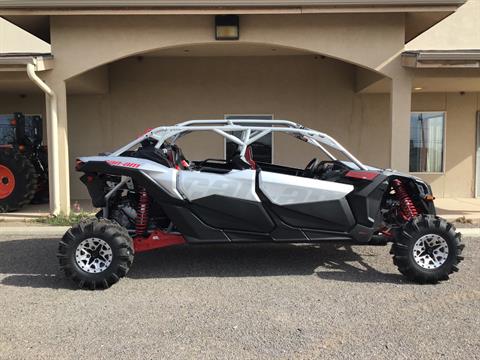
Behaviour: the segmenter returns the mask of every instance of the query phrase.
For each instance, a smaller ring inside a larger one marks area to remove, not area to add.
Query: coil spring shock
[[[148,224],[149,197],[145,188],[142,188],[139,192],[139,198],[137,211],[136,222],[136,236],[143,236],[147,230]]]
[[[400,203],[400,214],[405,221],[408,221],[417,216],[419,212],[418,211],[413,201],[408,193],[404,183],[400,179],[395,179],[392,183],[394,189],[397,197]]]

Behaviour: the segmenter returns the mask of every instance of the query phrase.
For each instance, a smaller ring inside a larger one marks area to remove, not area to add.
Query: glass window
[[[410,172],[443,172],[444,154],[445,112],[415,112],[411,114],[410,135]]]
[[[267,163],[272,163],[273,157],[272,148],[273,150],[273,142],[272,133],[271,133],[264,136],[250,145],[252,149],[253,159],[256,161]],[[250,119],[269,120],[273,119],[272,115],[226,115],[225,119],[229,120],[236,119]],[[226,159],[230,159],[233,155],[236,150],[238,145],[231,141],[225,138],[226,143],[225,147],[226,151]],[[258,124],[258,126],[266,126],[263,124]],[[240,134],[232,134],[236,136],[240,136]],[[256,124],[251,124],[254,126]]]

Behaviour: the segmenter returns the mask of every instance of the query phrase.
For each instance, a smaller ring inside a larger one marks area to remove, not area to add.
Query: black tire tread
[[[458,264],[464,259],[461,255],[465,245],[461,241],[461,234],[457,232],[453,224],[449,223],[444,219],[433,215],[420,215],[406,223],[400,231],[398,236],[396,237],[396,241],[392,246],[390,253],[393,254],[393,263],[397,266],[399,271],[409,279],[417,283],[424,284],[434,284],[444,280],[448,280],[450,274],[458,271]],[[446,235],[455,239],[456,254],[449,265],[431,273],[419,272],[410,259],[409,252],[411,240],[415,238],[415,234],[420,231],[432,228],[440,232],[444,232]]]
[[[79,288],[92,290],[109,288],[127,274],[133,262],[134,254],[133,242],[126,229],[121,226],[117,223],[106,219],[100,219],[94,218],[82,221],[68,230],[59,243],[57,257],[59,262],[60,268],[64,273],[66,277],[76,283]],[[84,275],[79,277],[79,270],[75,268],[69,260],[68,257],[73,248],[82,240],[88,237],[102,234],[120,241],[120,245],[116,248],[118,252],[117,256],[118,260],[117,264],[110,274],[106,274],[107,277],[94,279]]]

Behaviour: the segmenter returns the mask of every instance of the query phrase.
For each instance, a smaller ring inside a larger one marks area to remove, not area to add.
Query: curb
[[[29,222],[42,218],[47,217],[49,216],[48,212],[47,214],[38,214],[25,216],[23,215],[19,216],[10,214],[2,216],[0,216],[0,222],[6,222],[4,223],[13,222]]]
[[[31,237],[32,236],[61,236],[71,227],[67,226],[30,226],[6,226],[0,227],[0,235],[9,236],[19,235]]]
[[[456,230],[461,233],[464,237],[472,236],[480,236],[480,228],[457,228]]]

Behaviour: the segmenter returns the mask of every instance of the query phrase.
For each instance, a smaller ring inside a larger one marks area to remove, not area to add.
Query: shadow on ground
[[[373,268],[364,258],[377,255],[360,255],[347,245],[327,244],[302,246],[285,244],[245,244],[235,245],[228,244],[224,245],[204,245],[171,247],[137,255],[128,276],[133,279],[199,277],[238,277],[308,275],[316,274],[320,279],[351,282],[405,283],[404,279],[392,265],[392,273],[382,273]],[[71,283],[63,277],[58,268],[56,256],[57,239],[23,239],[0,242],[0,276],[6,275],[1,281],[2,285],[25,287],[50,288],[56,289],[61,288],[73,289]],[[380,256],[389,257],[387,248],[382,248]]]

